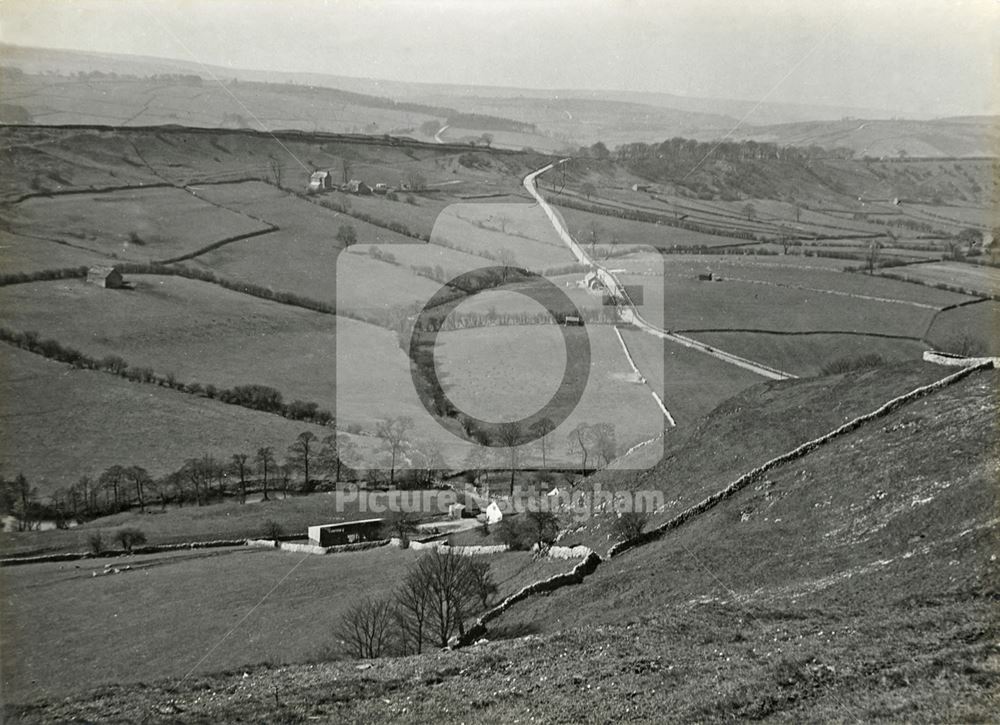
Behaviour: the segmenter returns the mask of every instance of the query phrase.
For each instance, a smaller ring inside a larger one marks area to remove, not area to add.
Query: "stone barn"
[[[105,288],[122,288],[124,285],[124,280],[120,271],[110,266],[93,266],[88,269],[86,282],[92,284]]]

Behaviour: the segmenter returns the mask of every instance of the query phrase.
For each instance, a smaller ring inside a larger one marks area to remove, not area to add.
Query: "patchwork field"
[[[144,466],[154,477],[178,469],[186,459],[207,454],[223,460],[238,452],[250,453],[262,446],[273,446],[276,451],[284,451],[301,431],[310,430],[322,437],[330,430],[152,385],[132,383],[107,373],[79,370],[3,344],[1,350],[5,372],[0,395],[0,419],[4,420],[0,474],[8,478],[22,472],[44,498],[57,488],[75,484],[81,476],[95,477],[114,464]]]
[[[987,296],[1000,294],[1000,268],[965,264],[958,262],[943,261],[925,264],[911,265],[899,270],[887,270],[883,274],[899,279],[911,280],[927,285],[949,285]]]
[[[266,662],[276,664],[323,659],[335,653],[334,627],[344,610],[366,595],[377,596],[391,592],[419,553],[387,548],[322,557],[261,549],[238,548],[15,567],[4,571],[5,590],[0,617],[5,634],[3,666],[4,701],[20,701],[39,696],[58,696],[107,683],[133,683],[243,667]],[[492,574],[502,597],[535,580],[569,569],[571,562],[533,559],[527,552],[490,557]],[[119,574],[101,575],[105,563],[130,569]]]
[[[536,272],[573,264],[575,259],[555,233],[548,219],[539,207],[526,204],[454,204],[440,214],[434,226],[430,241],[461,251],[499,261],[508,253],[513,264]]]
[[[670,330],[742,329],[815,332],[849,331],[920,337],[935,314],[936,308],[905,303],[883,301],[764,283],[729,281],[700,281],[693,279],[671,278],[664,288],[663,297],[664,320],[648,319],[653,323]],[[656,285],[647,285],[646,296],[650,311],[656,312],[655,300],[650,298],[659,291]],[[643,277],[624,274],[618,277],[625,285],[642,283]]]
[[[926,341],[936,348],[949,349],[967,340],[976,347],[971,352],[981,354],[1000,355],[1000,303],[991,301],[977,303],[948,310],[938,313],[926,334]]]
[[[245,215],[221,208],[174,187],[142,188],[102,193],[85,193],[27,199],[14,207],[10,223],[13,230],[70,243],[102,254],[130,260],[143,261],[163,260],[190,253],[221,240],[267,230],[267,225]]]
[[[225,387],[255,383],[269,385],[281,391],[288,402],[294,399],[312,400],[329,409],[335,402],[333,369],[336,317],[256,298],[207,283],[172,276],[136,275],[128,277],[136,288],[129,290],[106,290],[77,279],[15,285],[0,288],[0,323],[19,331],[35,330],[94,357],[118,355],[134,366],[149,367],[161,374],[173,373],[178,380]]]

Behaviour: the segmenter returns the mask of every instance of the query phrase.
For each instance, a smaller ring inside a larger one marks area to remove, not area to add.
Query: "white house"
[[[492,525],[500,522],[503,518],[503,513],[501,509],[495,501],[492,501],[486,509],[485,515],[487,524]]]

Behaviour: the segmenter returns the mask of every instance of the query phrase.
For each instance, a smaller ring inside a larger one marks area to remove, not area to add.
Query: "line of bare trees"
[[[206,454],[186,459],[180,467],[160,477],[154,477],[146,468],[136,465],[112,465],[95,477],[83,476],[74,484],[56,489],[45,503],[22,473],[10,481],[0,478],[0,514],[14,516],[17,531],[33,530],[44,520],[52,520],[58,528],[67,527],[72,520],[80,522],[130,509],[137,509],[144,513],[150,508],[191,505],[202,506],[234,497],[243,504],[251,491],[260,491],[264,501],[278,494],[285,498],[290,493],[307,493],[326,483],[339,481],[357,472],[343,461],[356,459],[354,442],[344,434],[333,434],[320,438],[309,430],[299,434],[280,460],[273,446],[262,446],[251,452],[237,452],[225,460]]]

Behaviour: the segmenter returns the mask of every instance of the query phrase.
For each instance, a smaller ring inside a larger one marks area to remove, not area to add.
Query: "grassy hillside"
[[[799,609],[830,606],[850,608],[878,604],[904,610],[915,603],[948,600],[973,604],[981,597],[996,596],[997,566],[990,558],[996,540],[995,431],[997,373],[983,372],[895,412],[782,467],[658,541],[609,560],[582,588],[562,590],[551,598],[533,600],[504,624],[527,620],[546,630],[565,627],[571,601],[573,624],[618,624],[653,613],[649,605],[683,606],[693,600],[733,602]],[[615,600],[614,609],[590,603]]]
[[[238,452],[251,453],[261,446],[273,446],[276,451],[284,451],[301,431],[311,430],[322,437],[323,428],[147,384],[132,383],[106,373],[79,370],[3,345],[3,392],[0,403],[4,424],[2,474],[8,478],[22,472],[44,498],[55,489],[76,483],[81,476],[96,477],[110,465],[141,465],[157,476],[178,469],[186,459],[207,454],[223,460]]]

